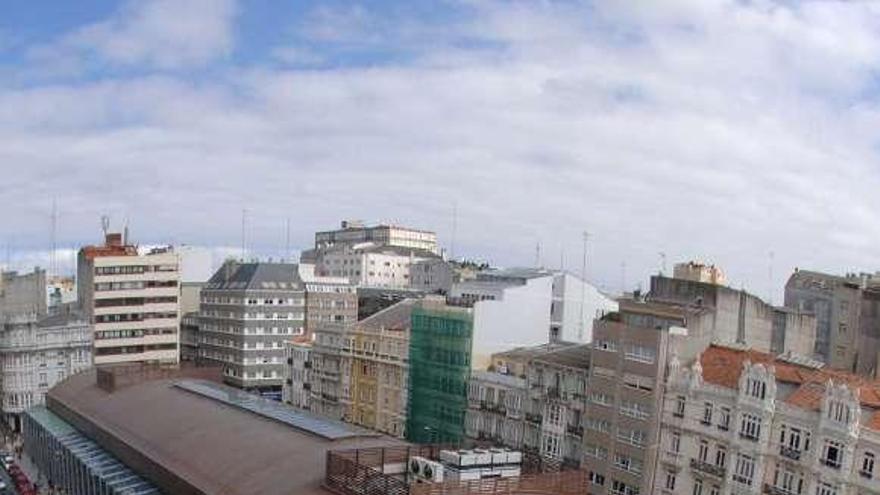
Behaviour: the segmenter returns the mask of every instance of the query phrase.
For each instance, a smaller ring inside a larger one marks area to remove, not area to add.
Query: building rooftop
[[[413,308],[418,300],[412,299],[405,299],[379,311],[356,323],[354,330],[369,333],[375,333],[381,330],[405,330],[411,328],[411,317]]]
[[[166,493],[220,493],[230,495],[247,495],[258,493],[268,495],[325,493],[321,488],[326,451],[343,448],[402,445],[400,441],[384,436],[352,436],[330,439],[218,400],[187,391],[174,385],[188,377],[182,376],[140,380],[109,392],[96,384],[96,372],[92,370],[69,378],[51,390],[47,399],[49,409],[79,430],[87,432],[98,443]],[[242,392],[219,384],[211,384],[215,389],[233,396]],[[324,419],[312,416],[312,421],[319,425]]]
[[[534,361],[559,366],[582,369],[589,369],[591,358],[591,344],[582,344],[580,345],[568,346],[551,352],[545,353],[535,358]]]
[[[242,290],[301,290],[303,281],[300,277],[298,264],[288,263],[260,262],[241,263],[228,261],[221,266],[208,281],[204,288],[211,289]]]
[[[875,412],[871,418],[871,423],[877,425],[876,429],[880,429],[880,380],[872,380],[850,373],[818,367],[813,364],[799,364],[790,358],[751,350],[744,350],[713,344],[699,356],[703,379],[707,383],[734,389],[738,388],[744,362],[773,367],[777,381],[794,386],[794,390],[782,400],[786,403],[802,408],[816,411],[820,410],[826,387],[829,382],[846,385],[858,389],[861,405]]]
[[[548,343],[525,347],[519,347],[491,355],[493,362],[499,359],[514,361],[528,361],[554,351],[573,346],[579,345],[571,342],[557,341],[559,342]]]

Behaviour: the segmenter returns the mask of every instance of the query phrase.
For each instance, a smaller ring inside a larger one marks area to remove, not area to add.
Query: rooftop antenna
[[[621,294],[625,294],[627,285],[626,284],[626,271],[627,265],[625,261],[624,260],[621,264]]]
[[[535,265],[534,263],[535,268],[541,268],[541,245],[540,240],[536,242],[535,253]]]
[[[102,231],[104,235],[105,239],[110,227],[110,217],[106,215],[102,215],[101,219]]]
[[[123,237],[123,245],[125,246],[129,245],[129,223],[128,218],[125,218],[124,222]]]
[[[57,206],[55,198],[53,198],[52,203],[50,241],[51,245],[50,260],[50,276],[57,276],[57,249],[56,242],[57,220]]]
[[[247,209],[243,207],[241,214],[241,258],[244,263],[246,260],[246,238],[247,216]]]
[[[286,234],[285,242],[285,246],[284,257],[286,261],[290,261],[290,220],[288,216],[285,222],[285,236]]]
[[[564,249],[561,245],[560,247],[559,262],[559,268],[560,272],[565,270],[564,255]]]
[[[578,341],[583,342],[584,336],[584,327],[585,295],[586,277],[587,255],[587,250],[589,235],[588,231],[583,231],[583,247],[581,273],[581,293],[580,312],[578,336]]]
[[[455,250],[457,227],[457,201],[454,201],[453,206],[452,231],[450,252],[450,256],[453,261],[455,260]]]
[[[665,252],[659,252],[658,254],[659,256],[661,265],[660,266],[660,275],[662,276],[665,274],[666,270],[666,262],[667,258]]]

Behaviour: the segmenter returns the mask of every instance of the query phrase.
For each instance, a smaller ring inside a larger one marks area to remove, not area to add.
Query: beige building
[[[712,346],[685,366],[674,359],[670,366],[663,409],[660,461],[652,493],[712,495],[731,494],[810,495],[864,495],[880,493],[880,473],[876,464],[880,449],[880,382],[837,371],[826,370],[821,363],[806,359],[781,358],[765,353],[724,346]]]
[[[726,285],[726,278],[722,270],[718,267],[714,265],[708,265],[694,261],[679,263],[674,266],[673,274],[674,278],[709,283],[717,285]]]
[[[179,361],[179,279],[179,257],[171,248],[155,249],[141,253],[136,246],[127,244],[120,234],[107,234],[104,245],[83,247],[78,254],[78,299],[93,328],[94,338],[94,361],[96,365],[135,362],[158,362],[173,363]]]

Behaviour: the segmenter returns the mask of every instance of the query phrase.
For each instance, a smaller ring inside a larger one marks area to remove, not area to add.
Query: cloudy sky
[[[837,272],[880,269],[880,158],[877,147],[880,52],[880,6],[876,2],[703,0],[683,1],[349,1],[189,0],[38,2],[7,0],[0,18],[0,245],[13,265],[45,264],[52,200],[58,203],[57,245],[68,248],[100,238],[100,215],[110,215],[116,226],[128,219],[134,238],[141,243],[174,242],[234,250],[241,242],[242,209],[247,209],[247,246],[252,253],[275,257],[283,251],[288,218],[294,247],[308,246],[312,231],[332,227],[345,218],[395,222],[437,230],[448,249],[452,244],[453,210],[457,210],[456,254],[507,265],[533,265],[540,242],[542,264],[580,270],[581,232],[590,231],[588,276],[609,291],[634,286],[660,267],[659,251],[671,262],[694,257],[723,265],[733,282],[764,296],[770,291],[771,251],[775,295],[795,265]]]

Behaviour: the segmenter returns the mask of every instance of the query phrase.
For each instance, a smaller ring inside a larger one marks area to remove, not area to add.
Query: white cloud
[[[278,70],[256,67],[228,72],[213,82],[191,83],[169,75],[0,92],[0,163],[16,169],[0,191],[11,211],[0,232],[40,240],[51,195],[62,205],[66,240],[93,241],[101,212],[129,217],[140,239],[223,246],[239,243],[241,208],[249,209],[249,238],[258,252],[278,253],[283,244],[285,219],[290,217],[297,246],[307,246],[310,233],[348,217],[393,220],[437,229],[448,246],[454,202],[459,213],[457,252],[508,264],[533,262],[535,242],[542,241],[545,262],[555,266],[563,249],[570,268],[579,268],[580,231],[591,230],[590,274],[610,288],[618,289],[621,262],[626,261],[629,280],[642,279],[658,265],[658,250],[675,260],[693,256],[723,264],[736,282],[766,293],[768,252],[775,251],[777,284],[794,265],[832,270],[873,269],[880,263],[877,253],[880,173],[874,131],[880,119],[872,92],[880,39],[877,9],[870,3],[807,2],[784,6],[769,2],[675,2],[602,2],[592,8],[553,3],[474,3],[472,16],[449,28],[455,43],[438,31],[393,33],[365,40],[378,45],[412,39],[417,55],[412,62],[317,70]],[[357,42],[369,15],[324,10],[318,14],[329,23],[310,34],[339,43]],[[147,42],[133,52],[161,67],[174,65],[151,53],[163,42]],[[114,49],[99,49],[112,61]]]
[[[31,59],[44,65],[43,69],[49,73],[57,72],[62,74],[79,71],[84,65],[107,63],[111,65],[140,69],[151,67],[162,69],[176,69],[200,67],[226,56],[233,50],[233,23],[237,10],[235,0],[152,0],[134,1],[128,0],[111,18],[86,26],[66,35],[53,44],[34,47],[30,52]]]

